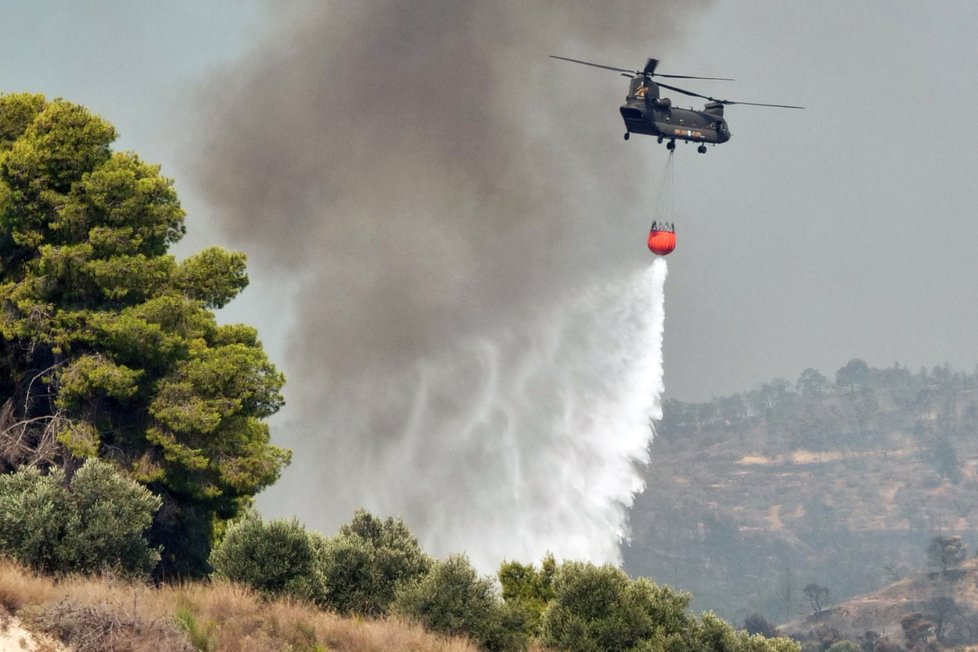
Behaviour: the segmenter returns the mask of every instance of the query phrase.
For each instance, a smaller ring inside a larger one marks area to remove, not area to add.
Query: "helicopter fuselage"
[[[728,141],[731,135],[723,114],[723,104],[711,102],[702,111],[672,107],[670,98],[660,98],[658,85],[648,79],[637,77],[632,80],[628,95],[620,110],[627,132],[655,136],[662,140],[680,140],[704,143],[723,143]]]

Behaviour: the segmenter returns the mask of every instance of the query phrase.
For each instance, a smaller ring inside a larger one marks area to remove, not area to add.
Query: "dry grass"
[[[433,635],[419,626],[397,620],[361,620],[341,617],[304,604],[286,600],[267,601],[244,587],[226,583],[194,583],[158,588],[106,578],[71,577],[58,579],[35,575],[12,562],[0,560],[0,605],[35,630],[49,633],[79,652],[124,650],[169,652],[234,650],[243,652],[276,650],[319,651],[358,651],[419,650],[442,652],[470,652],[478,648],[467,640]]]

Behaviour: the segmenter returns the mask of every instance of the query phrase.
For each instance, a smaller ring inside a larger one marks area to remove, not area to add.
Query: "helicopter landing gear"
[[[626,132],[624,135],[624,140],[629,140],[630,136],[630,132]]]
[[[666,144],[667,150],[672,151],[675,149],[676,145],[674,140],[671,140]]]
[[[661,136],[659,136],[657,140],[658,144],[662,144],[663,142],[663,137]]]
[[[700,154],[704,154],[708,151],[705,145],[700,145],[697,150]]]

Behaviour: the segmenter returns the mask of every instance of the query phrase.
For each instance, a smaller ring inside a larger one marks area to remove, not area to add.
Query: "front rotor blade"
[[[657,82],[657,85],[663,88],[665,88],[690,96],[697,97],[711,101],[721,101],[714,98],[697,93],[689,91],[676,87],[660,83]]]
[[[676,75],[664,74],[660,73],[656,73],[653,75],[657,77],[672,78],[685,79],[708,80],[735,81],[731,78],[702,77],[696,76]]]
[[[791,105],[770,104],[764,103],[744,102],[724,100],[717,100],[722,103],[729,105],[738,105],[736,104],[745,105],[760,106],[780,108],[797,109],[803,109],[806,107]]]
[[[792,105],[769,104],[761,103],[735,101],[719,99],[707,96],[669,85],[658,83],[660,87],[669,89],[687,95],[726,105],[734,105],[738,104],[745,105],[773,107],[777,108],[804,109],[804,107]]]
[[[641,74],[641,72],[637,71],[608,66],[585,61],[553,55],[548,55],[553,58],[598,68],[624,73],[631,75]]]

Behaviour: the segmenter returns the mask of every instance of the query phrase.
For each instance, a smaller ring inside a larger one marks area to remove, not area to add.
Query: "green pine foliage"
[[[159,551],[150,547],[144,535],[163,501],[134,481],[124,476],[109,464],[93,458],[85,462],[68,482],[62,469],[55,468],[43,475],[36,467],[24,467],[11,474],[0,475],[0,553],[7,555],[39,571],[51,573],[91,573],[107,569],[133,576],[148,576],[159,560]]]
[[[132,153],[111,151],[116,129],[82,107],[59,99],[49,101],[37,94],[0,95],[0,473],[24,466],[69,466],[87,458],[108,459],[165,499],[150,536],[164,547],[164,574],[203,574],[214,526],[237,515],[258,491],[276,481],[290,454],[270,444],[266,419],[282,406],[283,377],[268,360],[253,328],[241,325],[218,326],[212,310],[224,306],[247,285],[244,255],[212,247],[180,262],[166,251],[185,234],[184,215],[171,180]]]

